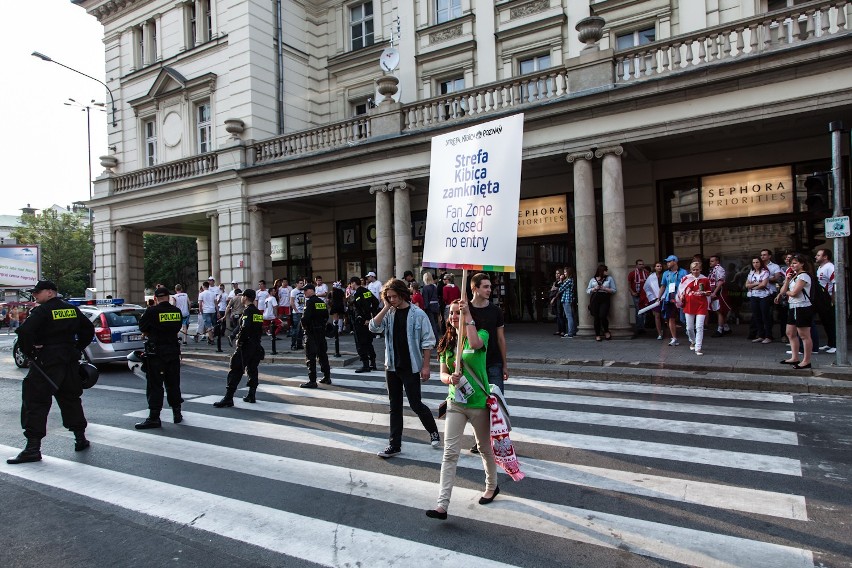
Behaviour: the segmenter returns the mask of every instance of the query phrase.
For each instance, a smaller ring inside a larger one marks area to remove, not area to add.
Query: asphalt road
[[[606,567],[683,566],[852,567],[852,493],[852,400],[840,397],[762,393],[514,377],[508,394],[513,411],[513,439],[527,478],[517,483],[500,473],[501,494],[490,506],[477,505],[484,479],[480,460],[463,451],[448,521],[429,520],[423,513],[437,498],[441,453],[432,449],[417,417],[407,411],[402,455],[386,461],[374,456],[387,442],[387,409],[381,373],[355,376],[349,368],[333,371],[334,385],[313,392],[297,388],[305,369],[295,366],[263,366],[258,404],[219,410],[210,404],[224,393],[225,367],[218,362],[186,361],[183,370],[185,423],[139,433],[132,426],[146,414],[143,382],[119,366],[105,369],[98,385],[83,396],[92,448],[75,454],[72,435],[61,428],[58,408],[52,410],[41,464],[0,465],[0,566],[102,566],[455,566]],[[0,339],[0,449],[13,456],[23,443],[18,421],[22,372],[13,366],[5,337]],[[435,377],[424,388],[424,400],[434,409],[443,395]]]

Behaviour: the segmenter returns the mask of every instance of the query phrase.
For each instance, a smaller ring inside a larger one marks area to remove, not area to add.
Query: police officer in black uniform
[[[355,276],[350,279],[350,287],[354,289],[352,297],[352,313],[353,329],[355,336],[355,343],[357,352],[362,362],[362,367],[354,371],[357,373],[364,373],[376,369],[376,355],[373,345],[373,335],[367,327],[367,322],[380,312],[378,299],[365,287],[360,284],[360,278]]]
[[[234,407],[233,397],[245,372],[248,376],[249,393],[242,399],[247,403],[256,403],[255,397],[258,384],[258,366],[264,355],[261,340],[263,333],[263,313],[255,306],[256,291],[247,288],[242,294],[242,301],[245,308],[239,320],[239,326],[235,342],[235,350],[230,360],[230,368],[227,378],[226,394],[220,401],[213,403],[214,408]]]
[[[47,417],[54,397],[59,405],[64,426],[75,434],[75,451],[83,451],[90,445],[85,436],[86,421],[81,402],[82,384],[79,372],[79,363],[82,352],[91,342],[94,336],[94,326],[77,307],[58,298],[57,287],[52,281],[40,281],[29,291],[39,305],[31,311],[30,315],[17,331],[19,348],[32,362],[28,373],[23,382],[21,420],[27,442],[25,449],[15,457],[7,459],[7,463],[12,464],[40,461],[42,457],[40,452],[41,440],[46,434]]]
[[[170,303],[170,293],[165,287],[159,287],[154,292],[155,305],[147,308],[140,320],[140,329],[146,336],[145,348],[146,394],[149,410],[149,417],[135,425],[136,429],[149,429],[161,427],[160,413],[163,407],[164,387],[168,402],[173,412],[173,420],[175,424],[182,422],[181,406],[182,400],[180,389],[180,343],[178,334],[182,328],[182,314],[180,309]]]
[[[329,316],[327,305],[324,300],[315,295],[315,286],[309,283],[304,286],[303,291],[307,299],[305,311],[301,320],[301,325],[305,333],[305,346],[306,364],[308,371],[308,381],[300,385],[301,388],[317,388],[316,371],[317,358],[319,361],[323,375],[322,384],[331,384],[330,369],[327,352],[327,344],[325,331]]]

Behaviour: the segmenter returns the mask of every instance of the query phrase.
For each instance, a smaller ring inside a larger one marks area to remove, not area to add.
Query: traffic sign
[[[850,237],[850,220],[849,216],[839,216],[841,217],[825,218],[825,234],[826,238]]]

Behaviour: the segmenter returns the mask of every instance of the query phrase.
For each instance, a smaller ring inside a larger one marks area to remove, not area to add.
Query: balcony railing
[[[218,155],[214,153],[208,153],[189,158],[154,166],[117,176],[114,181],[114,191],[118,193],[193,177],[217,171],[218,167]]]
[[[712,63],[755,55],[786,46],[807,42],[814,39],[849,31],[846,12],[851,2],[822,0],[796,6],[679,36],[618,52],[614,59],[615,79],[621,84]]]
[[[251,147],[254,154],[254,164],[260,164],[289,156],[295,156],[321,150],[331,149],[355,143],[371,136],[369,116],[361,115],[357,117],[325,126],[274,138],[255,143]]]
[[[511,108],[537,104],[560,97],[567,92],[566,67],[555,67],[535,73],[513,78],[467,90],[432,98],[403,106],[404,130],[408,131],[435,126],[439,124],[482,115]]]

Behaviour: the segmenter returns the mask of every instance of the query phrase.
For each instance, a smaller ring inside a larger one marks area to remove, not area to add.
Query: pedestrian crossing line
[[[513,418],[526,418],[571,423],[577,423],[694,435],[744,440],[785,445],[799,445],[797,432],[751,427],[724,425],[709,423],[638,417],[623,415],[512,405],[511,414]],[[257,392],[319,399],[370,404],[387,404],[387,395],[376,395],[355,391],[333,390],[307,390],[292,386],[260,384]],[[446,387],[440,392],[446,396]],[[347,386],[334,382],[340,387]],[[365,385],[355,385],[361,389]],[[346,381],[354,384],[358,381]],[[523,392],[518,398],[523,399]]]
[[[126,387],[114,385],[96,384],[90,388],[92,389],[126,393],[146,395],[146,391],[145,388],[138,388]],[[202,396],[196,394],[186,393],[180,393],[184,399]],[[23,376],[19,377],[1,377],[10,380],[23,381]]]
[[[0,464],[0,472],[114,505],[122,508],[204,531],[217,534],[282,554],[327,566],[385,566],[392,560],[406,566],[432,566],[436,565],[493,567],[494,561],[400,538],[241,501],[197,490],[75,462],[45,456],[42,462],[21,467]],[[244,452],[244,466],[253,462],[259,454]],[[16,448],[0,445],[3,451],[14,452]],[[217,446],[207,446],[204,451],[215,452]],[[155,445],[163,438],[149,436]],[[152,447],[154,456],[160,454]]]
[[[482,491],[455,486],[453,493],[455,506],[449,510],[452,516],[630,552],[699,567],[744,566],[751,568],[813,567],[812,553],[808,550],[681,527],[503,494],[488,507],[473,506]],[[435,502],[438,486],[432,482],[326,464],[160,436],[126,431],[111,427],[108,435],[105,429],[97,429],[98,442],[127,447],[131,450],[322,490],[376,500],[404,507],[425,508]],[[362,559],[361,565],[371,565]]]
[[[517,444],[525,443],[547,445],[608,453],[639,456],[683,462],[698,463],[714,466],[802,477],[800,460],[756,454],[632,440],[541,430],[515,428],[512,432],[512,440]],[[238,404],[239,408],[259,412],[269,412],[317,419],[378,426],[389,426],[389,415],[386,410],[381,412],[370,412],[273,402],[261,401],[255,404]],[[403,416],[403,427],[422,431],[422,426],[418,418],[411,416]],[[221,398],[216,396],[207,396],[186,401],[211,405]]]
[[[670,385],[637,384],[633,383],[592,381],[573,379],[542,379],[525,376],[512,376],[509,382],[510,387],[529,387],[571,390],[590,390],[652,394],[662,394],[685,397],[731,399],[740,401],[771,402],[791,404],[795,401],[791,394],[728,390],[699,387],[681,387]],[[353,368],[332,369],[334,375],[356,375]],[[356,374],[360,377],[372,377],[384,379],[384,371],[373,371],[368,373]],[[513,389],[510,396],[514,397],[517,391]]]
[[[564,484],[581,486],[621,493],[796,520],[807,521],[806,501],[803,496],[725,485],[574,464],[527,458],[522,458],[523,467],[526,477]],[[334,430],[323,430],[263,422],[257,422],[198,413],[184,412],[184,425],[217,431],[312,445],[327,448],[364,453],[372,455],[387,442],[385,437],[380,438]],[[426,443],[404,442],[403,459],[434,464],[439,467],[443,455]],[[458,467],[482,471],[481,457],[463,453],[459,457]],[[144,418],[147,411],[139,411],[126,416]],[[163,415],[160,420],[171,421],[171,417]],[[104,426],[96,426],[99,431]]]
[[[507,397],[510,403],[517,400],[540,402],[596,406],[662,412],[724,416],[796,423],[796,416],[794,411],[706,405],[674,402],[650,401],[599,396],[555,394],[526,391],[512,391]],[[374,381],[338,379],[333,382],[338,386],[387,390],[384,383]],[[446,395],[447,389],[446,385],[427,385],[421,385],[421,393]],[[305,377],[282,377],[278,379],[287,382],[305,382]]]

